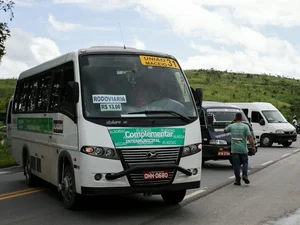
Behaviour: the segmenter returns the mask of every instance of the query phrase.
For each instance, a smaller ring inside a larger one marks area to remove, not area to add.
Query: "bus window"
[[[59,107],[59,99],[61,87],[62,77],[63,79],[63,74],[60,70],[59,72],[54,73],[53,81],[51,89],[50,103],[49,107],[49,111],[51,112],[56,111]]]
[[[28,88],[28,84],[29,83],[25,82],[21,85],[21,90],[22,88],[19,100],[19,104],[18,111],[23,112],[25,112],[26,108],[26,104]]]
[[[61,90],[60,105],[60,109],[61,109],[69,113],[73,116],[75,116],[75,107],[72,101],[71,102],[72,97],[68,95],[67,90],[68,82],[70,81],[74,81],[74,72],[73,68],[69,68],[65,70],[64,71],[63,80]]]
[[[29,84],[28,96],[27,109],[28,112],[31,112],[35,110],[36,97],[38,85],[38,80],[34,79],[30,81]]]
[[[47,111],[48,100],[49,90],[50,83],[51,79],[51,77],[49,74],[48,76],[42,77],[39,82],[38,100],[37,105],[37,111]]]

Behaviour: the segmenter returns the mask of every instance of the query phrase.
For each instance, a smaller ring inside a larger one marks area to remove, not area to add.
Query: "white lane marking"
[[[185,196],[184,200],[186,200],[190,198],[200,194],[206,191],[206,190],[201,189]]]
[[[266,162],[260,165],[264,166],[267,165],[274,162],[272,161],[274,160],[271,160]]]
[[[285,154],[281,156],[282,158],[290,155],[292,153],[289,153]]]
[[[234,176],[229,177],[227,178],[231,179],[235,178],[235,174]],[[242,176],[242,172],[241,171],[240,176]],[[252,170],[248,170],[248,174],[250,171]]]
[[[300,150],[300,149],[296,149],[296,150],[293,151],[295,152],[299,152]]]

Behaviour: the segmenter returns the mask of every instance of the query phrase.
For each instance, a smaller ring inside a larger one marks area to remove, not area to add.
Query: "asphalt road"
[[[29,190],[25,193],[16,192],[27,188],[24,182],[23,173],[12,173],[8,171],[0,172],[0,224],[38,224],[42,225],[53,224],[142,224],[152,222],[152,224],[172,224],[191,224],[196,223],[201,224],[228,224],[223,222],[234,224],[234,215],[241,217],[237,212],[242,212],[247,218],[251,215],[253,219],[260,218],[269,212],[273,215],[285,212],[286,208],[280,208],[281,202],[290,199],[292,207],[293,200],[299,200],[295,195],[300,185],[294,186],[295,178],[300,176],[297,167],[300,156],[297,152],[300,147],[299,141],[288,148],[279,147],[275,146],[271,148],[259,148],[257,155],[249,158],[249,170],[251,183],[248,188],[234,186],[230,183],[234,180],[232,168],[229,161],[207,161],[202,172],[202,183],[200,189],[189,191],[183,203],[177,207],[166,206],[160,196],[145,197],[141,195],[127,196],[109,196],[93,198],[86,198],[83,202],[83,207],[77,212],[68,211],[63,206],[55,190],[45,185],[43,190]],[[278,197],[281,192],[291,193],[288,199]],[[260,201],[265,202],[262,208],[254,205]],[[270,195],[279,200],[278,205],[271,199]],[[244,224],[238,219],[235,224]],[[254,214],[250,213],[249,209],[254,210]],[[277,211],[268,210],[275,207]],[[247,200],[245,204],[242,200]],[[217,222],[224,220],[222,223]]]

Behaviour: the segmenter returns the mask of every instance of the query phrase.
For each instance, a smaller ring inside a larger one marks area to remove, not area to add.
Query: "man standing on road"
[[[234,184],[237,185],[241,185],[240,168],[241,164],[243,164],[242,174],[242,178],[245,183],[249,185],[250,182],[248,178],[248,156],[247,139],[249,140],[252,145],[252,150],[256,152],[255,144],[249,128],[248,125],[244,124],[242,121],[242,115],[241,113],[237,113],[235,117],[235,123],[233,123],[226,127],[224,131],[226,133],[231,133],[232,140],[231,141],[231,151],[232,155],[234,172],[235,176],[235,180]]]

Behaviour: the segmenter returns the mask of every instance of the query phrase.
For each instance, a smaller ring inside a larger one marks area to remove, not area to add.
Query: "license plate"
[[[168,170],[165,170],[161,171],[144,171],[143,175],[143,179],[146,180],[154,180],[167,179],[169,178],[169,174]]]
[[[218,154],[218,156],[230,156],[230,152],[224,151],[219,151]]]
[[[288,142],[292,142],[291,138],[290,140],[289,138]]]

